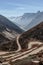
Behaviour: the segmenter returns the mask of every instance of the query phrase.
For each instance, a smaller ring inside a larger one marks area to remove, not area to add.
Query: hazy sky
[[[19,16],[23,14],[23,13],[32,12],[37,12],[38,10],[43,11],[43,0],[0,0],[0,14],[1,14],[5,16]]]

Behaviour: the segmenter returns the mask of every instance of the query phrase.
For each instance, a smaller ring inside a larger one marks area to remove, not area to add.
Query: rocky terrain
[[[0,44],[1,42],[0,47],[0,63],[3,65],[32,65],[30,64],[35,65],[43,65],[43,22],[41,22],[41,23],[29,30],[21,34],[19,34],[14,38],[12,40],[10,39],[6,36],[0,33]],[[6,41],[8,42],[4,42],[4,40]],[[11,34],[10,36],[12,37]],[[4,43],[1,43],[2,42]]]
[[[7,19],[7,18],[1,15],[0,15],[0,50],[4,50],[5,51],[5,50],[7,51],[7,50],[9,50],[9,48],[10,48],[10,51],[11,49],[15,49],[16,50],[18,48],[18,46],[17,47],[16,40],[15,39],[20,34],[24,32],[25,31],[18,27],[17,25],[11,22],[9,19]],[[13,47],[13,45],[16,45]],[[15,43],[15,44],[14,44]],[[11,48],[10,47],[11,47]]]
[[[34,27],[28,31],[24,32],[26,33],[21,34],[20,39],[19,37],[19,41],[22,47],[23,45],[26,49],[26,44],[28,48],[28,45],[31,40],[32,41],[38,41],[43,42],[43,22],[41,22],[41,23]]]

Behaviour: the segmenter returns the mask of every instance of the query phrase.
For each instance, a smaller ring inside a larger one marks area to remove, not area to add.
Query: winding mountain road
[[[19,42],[19,40],[20,34],[19,36],[18,34],[17,38],[16,42],[17,40],[18,50],[15,52],[17,52],[21,50],[21,46]]]
[[[17,61],[16,60],[25,58],[29,56],[29,55],[36,54],[40,51],[43,50],[43,44],[42,44],[37,47],[31,49],[23,52],[15,53],[14,52],[8,55],[4,55],[2,56],[6,61],[3,62],[9,62],[11,60],[13,62]]]

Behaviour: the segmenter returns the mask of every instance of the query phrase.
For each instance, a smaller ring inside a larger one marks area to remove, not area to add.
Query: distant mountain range
[[[27,31],[28,30],[40,23],[42,20],[43,22],[43,12],[38,11],[37,13],[24,13],[24,15],[17,17],[12,17],[8,18],[12,21],[14,22],[12,23],[14,23],[23,29]]]

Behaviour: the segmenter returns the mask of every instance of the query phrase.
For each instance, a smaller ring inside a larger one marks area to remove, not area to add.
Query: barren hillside
[[[20,45],[24,48],[25,47],[26,49],[28,46],[28,43],[31,41],[38,41],[43,42],[43,22],[41,22],[41,23],[31,29],[20,35],[19,40]],[[26,46],[27,46],[27,47],[26,47]]]

